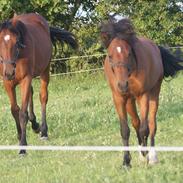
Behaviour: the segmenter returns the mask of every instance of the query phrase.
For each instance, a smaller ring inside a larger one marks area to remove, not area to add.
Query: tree
[[[157,1],[157,0],[153,1],[149,0],[117,0],[115,1],[111,0],[106,1],[100,1],[99,5],[97,8],[99,16],[100,14],[100,19],[105,18],[111,13],[116,13],[122,16],[129,17],[133,22],[137,32],[140,36],[145,36],[153,40],[158,44],[162,44],[171,46],[178,45],[183,45],[183,5],[182,1],[174,0],[161,0]],[[111,9],[111,3],[113,6]]]

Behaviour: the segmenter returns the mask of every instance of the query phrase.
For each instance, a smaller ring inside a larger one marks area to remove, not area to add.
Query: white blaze
[[[10,35],[5,35],[4,38],[5,41],[9,41],[10,39]]]
[[[117,47],[118,54],[119,53],[121,53],[121,47]]]

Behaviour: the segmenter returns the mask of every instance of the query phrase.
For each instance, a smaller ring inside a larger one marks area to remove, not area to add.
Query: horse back
[[[36,13],[31,13],[27,14],[24,14],[16,16],[15,19],[22,21],[25,25],[35,25],[40,26],[44,29],[45,29],[46,32],[49,33],[49,26],[45,18],[40,15]]]

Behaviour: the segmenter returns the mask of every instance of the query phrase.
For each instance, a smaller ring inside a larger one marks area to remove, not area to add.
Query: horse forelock
[[[9,30],[10,32],[14,34],[18,37],[18,41],[22,44],[24,44],[24,38],[26,31],[25,25],[20,21],[18,20],[16,21],[7,21],[3,22],[0,26],[0,33],[5,30]]]
[[[7,29],[14,33],[15,31],[11,22],[10,21],[6,21],[2,23],[0,27],[0,32],[2,32],[2,31]]]
[[[132,24],[130,20],[126,18],[125,18],[118,21],[114,20],[116,19],[111,19],[108,21],[101,24],[101,35],[102,41],[105,47],[107,48],[111,42],[114,38],[118,38],[126,41],[132,46],[136,39],[136,33]]]

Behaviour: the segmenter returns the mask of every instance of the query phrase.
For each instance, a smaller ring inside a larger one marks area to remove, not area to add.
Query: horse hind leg
[[[41,78],[41,82],[40,95],[41,109],[42,117],[42,121],[40,129],[41,133],[41,139],[46,140],[48,137],[48,128],[46,120],[46,107],[48,99],[48,92],[49,76],[49,67],[48,67],[44,74],[42,74],[40,78]]]
[[[40,131],[40,127],[38,122],[37,124],[36,117],[34,112],[33,97],[33,88],[31,85],[29,100],[29,116],[28,114],[29,120],[32,124],[32,128],[35,133],[39,133]]]
[[[137,101],[139,105],[140,109],[140,116],[141,118],[140,122],[139,133],[141,140],[141,145],[143,146],[147,146],[147,142],[149,134],[148,120],[149,104],[149,97],[147,93],[146,93],[141,96],[137,98]],[[143,156],[146,156],[148,152],[146,151],[142,151]]]
[[[150,146],[154,147],[155,143],[155,136],[157,127],[156,120],[156,116],[158,108],[159,102],[159,95],[161,82],[157,84],[159,85],[153,89],[150,94],[149,107],[149,124],[150,140]],[[154,164],[159,162],[157,156],[157,155],[154,149],[151,149],[149,152],[147,159],[148,159],[148,163],[150,164]]]

